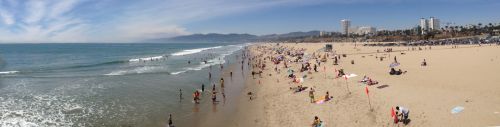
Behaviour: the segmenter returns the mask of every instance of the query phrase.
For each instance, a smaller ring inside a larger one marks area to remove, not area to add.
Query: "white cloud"
[[[54,4],[51,9],[49,14],[48,15],[49,18],[57,18],[57,17],[62,15],[68,12],[73,9],[78,2],[79,1],[73,0],[61,0],[61,2],[54,3]]]
[[[28,14],[25,18],[24,21],[27,23],[34,23],[38,22],[44,17],[45,13],[45,9],[46,9],[44,1],[40,0],[32,0],[28,2],[27,1],[26,7]]]
[[[15,20],[13,15],[6,11],[2,9],[0,9],[0,18],[4,20],[2,21],[7,25],[11,25],[15,23]]]

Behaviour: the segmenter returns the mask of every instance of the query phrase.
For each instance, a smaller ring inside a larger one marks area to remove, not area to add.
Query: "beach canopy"
[[[392,68],[400,65],[400,64],[395,62],[393,63],[392,63],[388,66]]]
[[[289,67],[287,71],[289,75],[293,74],[293,69],[292,71]]]

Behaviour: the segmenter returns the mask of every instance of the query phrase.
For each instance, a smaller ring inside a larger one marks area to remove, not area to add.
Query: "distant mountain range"
[[[300,38],[314,36],[318,36],[320,33],[320,31],[310,31],[308,32],[294,32],[282,34],[276,34],[264,35],[260,36],[248,34],[220,34],[216,33],[204,34],[194,34],[190,35],[180,36],[169,38],[164,38],[145,40],[145,42],[166,43],[200,43],[221,42],[234,43],[243,42],[266,41],[273,41]]]

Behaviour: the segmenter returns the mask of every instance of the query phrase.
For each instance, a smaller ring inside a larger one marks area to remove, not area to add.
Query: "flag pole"
[[[351,93],[348,86],[347,75],[343,75],[345,76],[346,85],[349,95]]]
[[[369,106],[370,110],[373,110],[371,104],[371,102],[369,94],[368,86],[365,87],[365,92],[366,92],[369,103]]]
[[[326,69],[326,65],[324,65],[324,77],[326,80],[326,73],[327,73]]]

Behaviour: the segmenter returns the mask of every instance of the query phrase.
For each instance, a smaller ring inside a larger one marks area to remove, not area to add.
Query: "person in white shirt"
[[[400,115],[403,122],[406,121],[407,121],[409,113],[409,109],[403,107],[397,106],[396,107],[397,112],[396,113],[399,117]],[[402,114],[399,114],[400,113]]]

